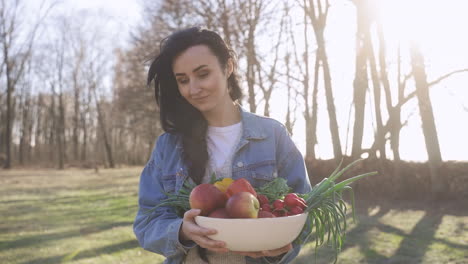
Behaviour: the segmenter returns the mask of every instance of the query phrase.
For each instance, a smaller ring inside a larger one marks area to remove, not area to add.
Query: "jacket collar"
[[[261,140],[266,138],[265,128],[260,125],[257,118],[258,116],[246,110],[240,105],[238,105],[239,107],[239,111],[241,112],[242,124],[243,130],[242,139],[251,140]]]
[[[248,111],[240,105],[241,104],[236,103],[241,114],[242,130],[241,139],[237,148],[238,149],[242,148],[243,146],[247,144],[249,140],[264,140],[267,136],[265,132],[265,128],[260,125],[257,118],[259,116]],[[182,149],[182,144],[181,139],[175,147]]]

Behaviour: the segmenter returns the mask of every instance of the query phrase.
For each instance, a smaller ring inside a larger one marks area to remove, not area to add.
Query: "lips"
[[[192,100],[199,101],[203,100],[209,97],[207,96],[203,96],[205,97],[200,97],[192,98]]]

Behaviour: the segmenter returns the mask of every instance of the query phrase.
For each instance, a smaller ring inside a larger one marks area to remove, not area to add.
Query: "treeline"
[[[157,53],[160,41],[174,30],[195,25],[202,25],[219,32],[238,54],[245,95],[242,104],[253,112],[270,116],[273,94],[281,95],[285,111],[284,121],[291,133],[298,118],[305,121],[306,153],[308,161],[317,159],[317,126],[320,118],[327,119],[335,160],[341,160],[345,155],[356,159],[364,154],[374,160],[384,162],[390,158],[394,160],[396,175],[400,158],[400,132],[407,121],[401,110],[409,102],[417,102],[427,151],[432,192],[441,193],[448,189],[447,180],[440,176],[442,160],[430,94],[431,87],[454,74],[468,70],[455,69],[436,79],[427,79],[423,55],[417,45],[395,51],[386,49],[385,32],[371,0],[353,0],[356,22],[356,43],[343,43],[343,48],[355,48],[354,81],[349,84],[353,105],[349,118],[352,139],[348,145],[340,136],[335,99],[336,95],[327,47],[327,29],[332,5],[340,4],[341,0],[253,0],[143,1],[144,18],[140,26],[133,31],[132,45],[128,48],[112,47],[101,43],[107,36],[94,25],[82,27],[83,16],[76,22],[77,17],[54,17],[54,23],[45,25],[44,21],[53,6],[45,6],[33,27],[22,28],[22,2],[10,0],[1,8],[0,21],[1,38],[0,97],[0,161],[6,169],[18,165],[38,165],[62,168],[69,166],[95,166],[101,164],[112,168],[120,164],[143,164],[147,159],[156,138],[161,132],[152,88],[146,87],[146,72],[149,59]],[[364,148],[365,121],[370,119],[375,126],[370,133],[375,136],[370,148]],[[319,115],[319,94],[324,94],[326,114]],[[45,32],[49,41],[37,41],[39,31]],[[404,55],[410,58],[409,63],[401,59]],[[365,115],[370,107],[374,115]],[[344,150],[351,145],[349,153]]]

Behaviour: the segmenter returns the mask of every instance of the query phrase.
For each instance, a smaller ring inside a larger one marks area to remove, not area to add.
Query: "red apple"
[[[259,210],[259,201],[254,195],[249,192],[239,192],[230,197],[226,203],[226,210],[228,213],[230,218],[257,218]]]
[[[257,194],[255,190],[248,180],[247,180],[244,178],[240,178],[231,183],[226,191],[227,196],[230,197],[237,193],[242,192],[247,192],[251,193],[255,197],[257,197]]]
[[[189,199],[190,207],[193,209],[200,209],[201,211],[200,215],[206,216],[216,209],[219,208],[224,207],[226,200],[226,195],[213,185],[208,183],[204,183],[206,184],[201,184],[193,188],[190,194]]]
[[[225,208],[219,208],[211,212],[208,216],[208,217],[217,218],[229,218],[229,216]]]

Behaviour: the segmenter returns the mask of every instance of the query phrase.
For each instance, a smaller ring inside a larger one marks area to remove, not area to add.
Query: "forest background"
[[[0,164],[6,169],[17,167],[116,167],[126,165],[144,165],[161,130],[152,88],[146,85],[146,73],[149,60],[157,53],[160,41],[174,30],[195,25],[202,25],[219,32],[238,54],[239,68],[245,95],[241,102],[250,111],[278,119],[286,125],[305,157],[314,181],[321,179],[329,168],[321,162],[332,158],[336,162],[343,158],[355,159],[365,156],[368,166],[379,170],[382,175],[374,180],[376,186],[389,181],[389,194],[435,196],[450,194],[458,198],[467,188],[467,157],[468,105],[466,83],[468,79],[467,40],[462,33],[465,21],[456,0],[441,4],[436,1],[317,1],[264,1],[258,0],[240,1],[134,1],[128,14],[134,14],[131,25],[121,18],[106,9],[105,3],[99,8],[78,8],[67,2],[35,1],[2,1],[0,23],[2,52],[0,56]],[[125,7],[125,3],[116,2],[114,9]],[[420,192],[406,191],[413,190],[416,183]]]
[[[468,263],[468,138],[468,36],[465,32],[468,21],[466,1],[406,0],[158,0],[80,0],[0,0],[0,248],[0,263],[145,263],[164,260],[162,256],[143,251],[138,245],[131,228],[137,207],[138,176],[148,159],[157,137],[162,133],[152,87],[146,86],[146,74],[150,60],[158,51],[160,41],[174,30],[198,24],[217,31],[237,53],[244,96],[241,103],[246,110],[275,118],[285,124],[305,158],[311,182],[315,184],[329,175],[341,160],[346,164],[358,158],[365,159],[343,178],[364,172],[379,171],[377,175],[354,184],[359,222],[349,222],[349,232],[338,263]],[[332,253],[326,248],[315,252],[311,243],[303,248],[296,263],[310,263],[315,257],[318,263],[331,263]]]

